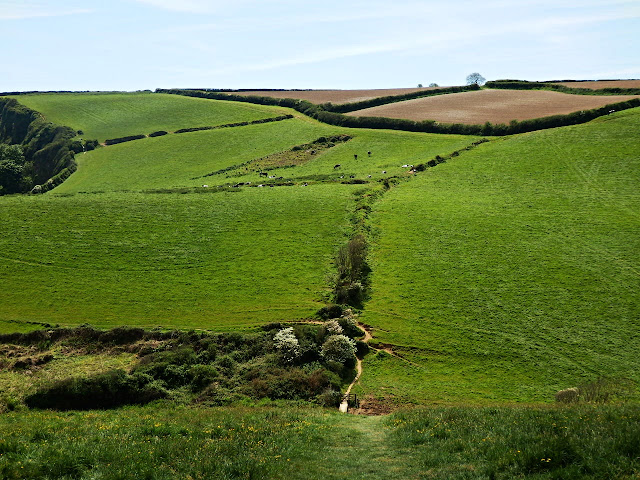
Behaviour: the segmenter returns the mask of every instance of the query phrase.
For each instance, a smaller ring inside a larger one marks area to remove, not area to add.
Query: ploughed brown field
[[[604,96],[566,94],[557,92],[534,90],[497,90],[484,90],[419,98],[355,111],[345,114],[353,116],[363,116],[384,117],[414,120],[433,120],[443,123],[482,124],[489,122],[496,124],[508,123],[512,120],[524,120],[591,109],[639,97],[630,95],[612,95]]]
[[[367,100],[379,97],[401,95],[421,91],[426,91],[443,87],[425,87],[423,88],[405,88],[383,89],[355,90],[291,90],[275,91],[261,90],[234,92],[228,92],[238,95],[248,96],[253,95],[277,98],[291,98],[305,100],[318,104],[330,102],[336,104],[350,103]]]
[[[599,81],[566,82],[558,82],[554,84],[566,86],[572,88],[583,88],[595,90],[606,88],[640,88],[640,80],[601,80]]]

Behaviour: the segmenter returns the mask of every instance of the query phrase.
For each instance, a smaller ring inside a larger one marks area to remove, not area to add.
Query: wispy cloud
[[[82,8],[62,8],[45,4],[40,2],[0,0],[0,20],[16,20],[33,18],[65,16],[70,15],[91,13],[92,9]]]
[[[135,2],[143,4],[165,10],[177,12],[199,14],[209,14],[216,13],[229,6],[229,2],[222,0],[134,0]],[[237,0],[232,4],[236,6],[240,3],[245,3],[245,0]]]

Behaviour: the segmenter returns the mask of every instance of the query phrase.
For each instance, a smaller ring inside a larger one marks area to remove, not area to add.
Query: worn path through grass
[[[321,449],[313,450],[313,457],[296,459],[300,462],[300,468],[292,469],[287,478],[311,480],[316,479],[341,479],[348,478],[352,480],[365,479],[369,480],[384,479],[406,479],[419,478],[418,472],[405,454],[393,445],[388,437],[389,430],[385,425],[385,416],[346,415],[334,418],[340,423],[340,429],[333,438],[333,441]]]

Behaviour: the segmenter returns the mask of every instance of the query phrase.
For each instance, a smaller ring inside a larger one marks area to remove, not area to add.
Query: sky
[[[468,74],[478,72],[488,80],[503,79],[548,80],[571,79],[640,79],[640,0],[488,0],[482,1],[460,0],[437,1],[427,0],[315,0],[0,0],[0,92],[40,90],[110,90],[127,91],[162,88],[250,88],[349,89],[414,87],[420,84],[463,85]]]

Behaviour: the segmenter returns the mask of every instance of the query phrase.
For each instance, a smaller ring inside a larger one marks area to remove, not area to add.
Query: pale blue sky
[[[0,0],[0,43],[3,55],[0,70],[0,91],[29,90],[129,90],[177,87],[241,88],[377,88],[408,87],[435,82],[441,85],[463,85],[467,74],[478,71],[488,79],[511,78],[534,80],[565,79],[640,78],[640,0],[514,0],[386,1],[329,0],[310,2],[303,0],[102,0]]]

